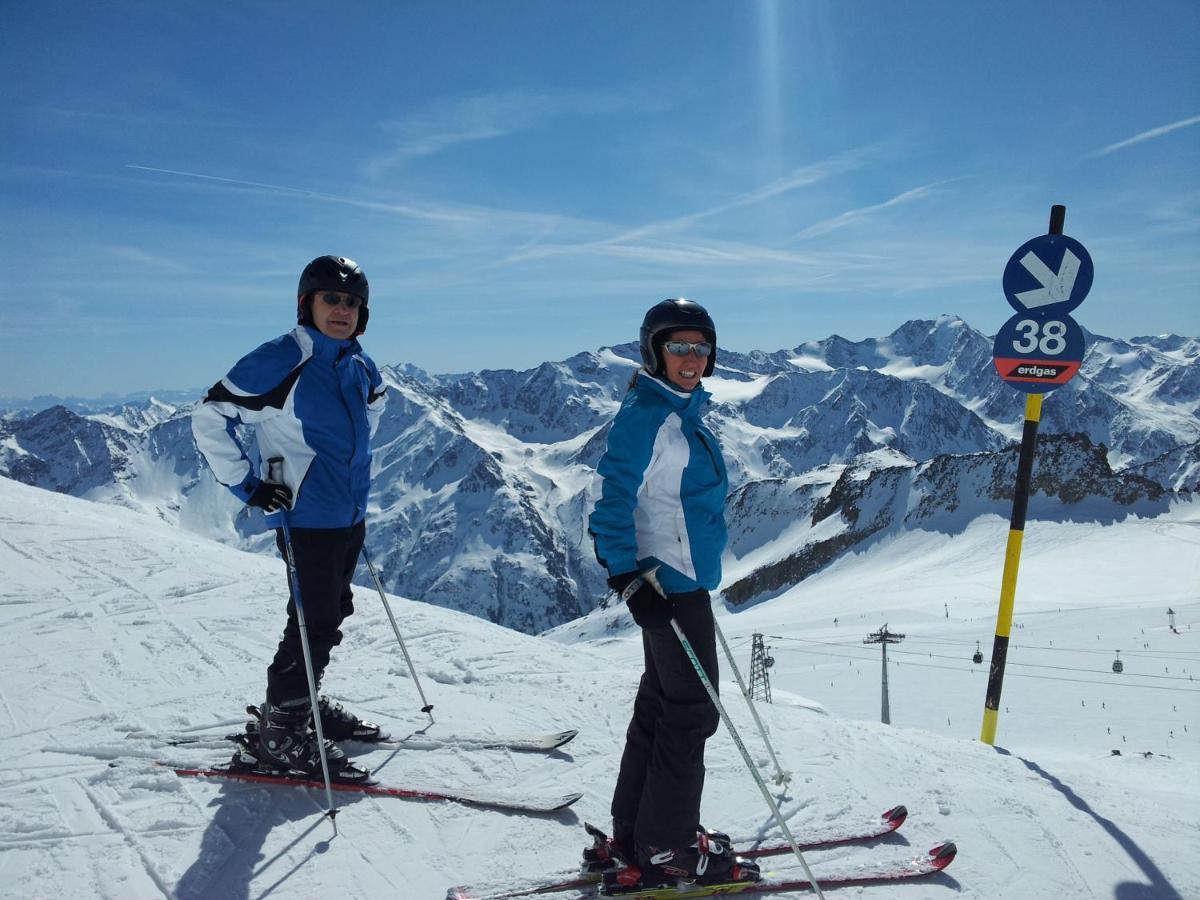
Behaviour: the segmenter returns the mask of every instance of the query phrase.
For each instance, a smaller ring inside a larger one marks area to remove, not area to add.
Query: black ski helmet
[[[298,286],[298,323],[313,325],[311,310],[312,294],[322,290],[348,293],[361,298],[362,304],[359,309],[356,336],[365,332],[368,316],[369,285],[365,275],[357,263],[349,258],[326,255],[312,260],[302,272]]]
[[[676,330],[693,329],[701,331],[713,346],[711,354],[707,357],[703,377],[709,377],[714,370],[716,358],[716,330],[714,322],[705,308],[696,302],[681,298],[671,298],[662,301],[651,308],[646,314],[641,327],[639,344],[643,364],[650,374],[657,376],[663,373],[663,367],[660,350],[669,333]]]

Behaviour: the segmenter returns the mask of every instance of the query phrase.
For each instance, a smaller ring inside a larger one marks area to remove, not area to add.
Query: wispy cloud
[[[580,254],[625,255],[612,250],[618,246],[630,246],[665,233],[677,232],[702,220],[773,199],[788,193],[860,168],[874,149],[870,148],[848,152],[816,163],[800,167],[785,175],[766,184],[699,211],[648,223],[599,240],[573,244],[539,245],[516,252],[501,262],[508,263],[555,255]],[[643,246],[638,252],[652,256],[654,251]],[[711,255],[707,249],[697,250],[697,256],[703,257]]]
[[[186,97],[170,110],[127,110],[103,107],[85,108],[34,103],[16,104],[16,108],[37,121],[39,125],[79,129],[94,129],[105,125],[124,129],[137,128],[203,128],[245,131],[270,129],[271,125],[263,120],[207,106],[192,111]]]
[[[633,105],[633,98],[617,93],[593,92],[507,91],[444,99],[435,102],[424,110],[402,118],[384,121],[381,127],[396,141],[392,149],[365,163],[364,170],[368,176],[374,177],[411,159],[432,155],[459,144],[489,140],[526,130],[563,115],[608,115],[623,111]]]
[[[1180,129],[1195,125],[1200,124],[1200,116],[1195,116],[1142,132],[1124,140],[1103,147],[1088,154],[1089,157],[1097,157],[1106,155],[1121,149],[1160,137]]]
[[[195,273],[195,268],[177,259],[160,254],[151,253],[141,248],[128,245],[103,245],[99,247],[102,252],[136,264],[141,267],[151,267],[166,272],[191,275]]]
[[[676,229],[713,216],[766,201],[793,191],[852,171],[863,166],[866,154],[863,150],[858,150],[845,153],[820,162],[799,167],[788,174],[757,188],[706,209],[667,220],[650,223],[610,239],[616,241],[633,239],[650,233]]]
[[[937,187],[948,182],[943,181],[921,186],[904,192],[881,203],[849,210],[811,225],[792,236],[791,240],[800,240],[824,234],[868,217],[877,212],[926,197]]]
[[[820,267],[828,264],[833,254],[819,256],[725,240],[662,241],[655,240],[639,243],[603,244],[593,246],[594,254],[605,257],[659,265],[678,265],[743,267],[749,265],[778,265],[792,267]]]
[[[193,172],[132,164],[127,164],[126,168],[153,173],[197,180],[228,188],[247,188],[290,195],[400,215],[419,219],[450,223],[470,223],[476,220],[476,216],[469,210],[457,210],[445,207],[421,207],[405,204],[397,204],[357,199],[291,187]]]

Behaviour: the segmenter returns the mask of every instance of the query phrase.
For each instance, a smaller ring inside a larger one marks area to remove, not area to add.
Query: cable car
[[[982,663],[983,659],[982,653],[981,653],[979,641],[977,641],[977,647],[975,652],[972,658],[974,664],[978,664]]]
[[[1119,674],[1123,672],[1123,664],[1119,658],[1119,649],[1116,653],[1116,658],[1112,664],[1112,671]]]

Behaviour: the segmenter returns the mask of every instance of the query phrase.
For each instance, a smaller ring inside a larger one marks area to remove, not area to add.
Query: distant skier
[[[719,716],[669,623],[677,620],[714,685],[718,682],[716,639],[709,592],[721,581],[721,557],[727,538],[723,509],[729,482],[716,436],[701,422],[701,412],[710,395],[699,385],[702,377],[712,374],[716,357],[716,328],[704,307],[687,299],[667,299],[649,309],[639,330],[642,367],[635,375],[611,428],[606,450],[597,467],[598,497],[588,523],[598,560],[609,572],[608,585],[625,600],[636,623],[642,627],[645,670],[639,685],[611,807],[616,852],[640,867],[644,886],[685,881],[716,883],[754,877],[753,863],[743,868],[732,856],[727,840],[702,831],[699,818],[704,776],[704,744],[717,728]]]
[[[351,580],[365,537],[365,516],[371,469],[370,443],[385,403],[385,389],[379,371],[357,341],[368,321],[369,282],[354,260],[325,255],[308,263],[299,279],[296,328],[245,355],[207,394],[192,415],[194,441],[218,480],[248,505],[263,508],[284,554],[280,509],[287,512],[315,677],[319,683],[333,647],[341,641],[340,625],[353,612]],[[289,599],[287,624],[267,674],[267,688],[259,728],[260,759],[265,763],[314,775],[321,774],[319,747],[312,727],[310,695],[294,603]],[[379,738],[379,726],[362,721],[322,695],[319,708],[331,770],[345,766],[346,756],[333,740]],[[251,461],[234,428],[239,424],[254,426],[259,459]],[[282,457],[280,471],[268,471],[267,460]]]

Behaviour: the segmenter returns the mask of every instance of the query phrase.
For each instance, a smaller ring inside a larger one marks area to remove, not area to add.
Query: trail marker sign
[[[1018,312],[998,331],[993,348],[993,362],[1000,377],[1015,388],[1029,394],[1043,393],[1065,384],[1078,372],[1085,350],[1083,330],[1068,314],[1081,304],[1092,286],[1094,269],[1090,255],[1081,243],[1056,231],[1052,224],[1051,233],[1035,237],[1021,245],[1010,258],[1004,270],[1002,284],[1006,300]]]
[[[1045,234],[1027,241],[1013,254],[1005,268],[1002,283],[1005,296],[1009,304],[1019,313],[1031,314],[1040,318],[1059,318],[1070,312],[1082,303],[1092,285],[1094,269],[1090,255],[1080,242],[1061,234]]]
[[[1009,319],[997,334],[993,349],[993,359],[996,370],[1002,379],[1013,387],[1026,393],[1045,393],[1067,383],[1078,371],[1084,355],[1085,343],[1082,328],[1068,314],[1048,319],[1035,317],[1023,311]]]
[[[1086,348],[1082,329],[1068,314],[1083,301],[1091,286],[1094,272],[1089,254],[1080,243],[1062,234],[1066,210],[1064,204],[1051,206],[1048,234],[1028,240],[1011,257],[1003,273],[1003,289],[1007,300],[1017,313],[998,331],[993,348],[993,363],[1002,380],[1027,394],[1000,595],[980,740],[994,746],[1015,601],[1016,587],[1044,393],[1067,382],[1079,369]]]

